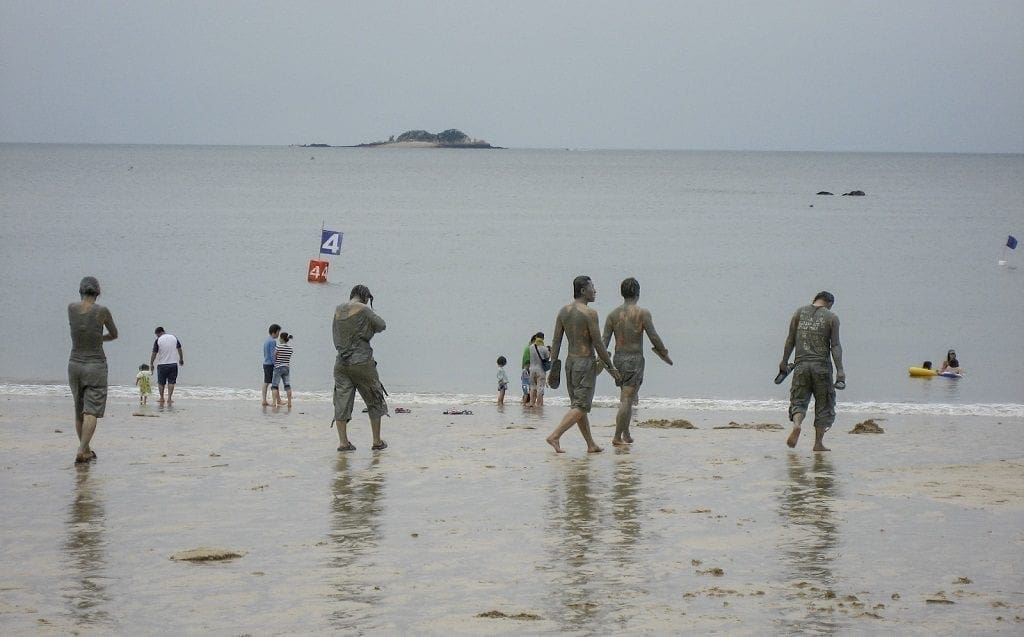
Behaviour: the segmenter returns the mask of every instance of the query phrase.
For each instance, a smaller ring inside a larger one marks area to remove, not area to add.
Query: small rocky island
[[[387,141],[379,141],[339,147],[352,148],[404,147],[409,148],[455,148],[478,149],[502,149],[502,147],[494,146],[483,140],[472,138],[457,129],[449,129],[436,134],[423,130],[413,130],[407,131],[397,136],[392,135]],[[334,146],[324,143],[300,144],[303,148],[329,148]]]
[[[463,132],[457,129],[448,129],[436,134],[423,130],[412,130],[404,132],[397,136],[391,136],[388,141],[381,141],[359,144],[354,147],[389,147],[456,148],[489,149],[499,149],[483,140],[471,138]]]

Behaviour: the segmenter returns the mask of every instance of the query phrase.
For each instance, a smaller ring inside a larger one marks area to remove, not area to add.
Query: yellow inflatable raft
[[[910,367],[908,371],[911,377],[924,377],[937,376],[938,374],[935,370],[931,369],[927,369],[922,367]]]

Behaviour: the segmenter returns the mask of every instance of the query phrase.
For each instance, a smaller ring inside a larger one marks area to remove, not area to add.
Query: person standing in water
[[[565,364],[566,383],[570,401],[570,409],[556,428],[546,439],[557,453],[564,453],[560,446],[560,438],[572,425],[577,425],[587,444],[589,453],[601,452],[602,448],[595,443],[591,433],[588,415],[591,409],[597,372],[595,353],[605,365],[610,375],[618,382],[621,378],[602,342],[597,311],[587,306],[596,299],[596,290],[589,276],[581,275],[573,280],[574,300],[558,312],[551,349],[552,369],[548,378],[550,387],[557,388],[559,379],[560,351],[563,336],[568,339],[568,352]]]
[[[651,313],[637,304],[640,293],[640,284],[635,278],[631,277],[622,281],[620,288],[624,303],[607,314],[603,335],[603,344],[607,348],[613,335],[615,339],[613,362],[621,375],[621,380],[616,383],[620,388],[620,401],[616,418],[616,428],[612,443],[616,446],[628,445],[633,442],[629,429],[635,402],[644,377],[645,361],[643,353],[643,339],[645,332],[652,343],[653,351],[669,365],[673,364],[666,348],[654,327]]]
[[[268,390],[273,379],[274,365],[274,356],[277,343],[277,339],[281,331],[281,326],[275,323],[270,325],[268,331],[269,337],[264,341],[263,348],[263,373],[262,396],[262,406],[268,406]]]
[[[817,294],[811,304],[798,309],[791,318],[783,356],[779,366],[781,377],[789,372],[789,356],[795,352],[789,411],[789,418],[794,424],[786,444],[791,448],[795,447],[801,432],[801,428],[812,394],[815,401],[814,427],[815,431],[814,451],[830,451],[822,444],[825,433],[835,421],[836,389],[845,389],[845,377],[839,333],[840,320],[831,310],[834,304],[834,297],[830,292],[822,291]],[[833,385],[833,362],[836,370],[836,380]]]
[[[173,403],[173,395],[178,375],[179,367],[184,365],[183,352],[180,341],[173,335],[165,332],[164,327],[156,327],[155,333],[156,338],[153,345],[150,363],[150,367],[156,369],[158,382],[159,396],[159,403],[164,405],[165,385],[167,390],[166,399],[168,405]]]
[[[384,388],[379,378],[370,341],[374,335],[386,329],[385,321],[372,310],[373,296],[367,286],[360,284],[352,288],[349,301],[338,306],[335,310],[332,329],[337,356],[334,371],[334,423],[337,427],[340,444],[337,451],[352,451],[356,449],[347,437],[347,426],[351,418],[356,391],[365,403],[370,421],[374,450],[383,450],[389,445],[380,437],[381,417],[388,414]]]
[[[118,332],[109,309],[96,303],[100,290],[100,285],[96,277],[86,276],[80,282],[80,301],[68,305],[68,316],[72,345],[68,367],[69,386],[74,400],[75,422],[79,443],[75,463],[83,463],[95,460],[97,456],[90,446],[99,418],[104,417],[108,383],[108,371],[103,342],[117,339]]]

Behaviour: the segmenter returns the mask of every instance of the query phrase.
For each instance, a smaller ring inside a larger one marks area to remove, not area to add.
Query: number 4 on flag
[[[322,230],[322,236],[320,252],[322,254],[339,255],[343,238],[343,232],[328,230]]]

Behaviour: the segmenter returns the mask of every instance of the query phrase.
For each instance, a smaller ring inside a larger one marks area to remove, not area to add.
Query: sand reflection
[[[381,537],[382,498],[385,488],[385,476],[380,467],[380,457],[376,455],[371,459],[356,460],[342,453],[338,458],[332,488],[331,541],[335,549],[330,565],[336,569],[328,576],[335,591],[330,597],[335,607],[330,616],[333,625],[343,630],[364,630],[373,624],[367,620],[373,616],[381,598],[381,593],[365,575],[367,566],[371,566]]]
[[[110,599],[105,584],[106,552],[105,526],[106,519],[102,491],[98,477],[90,475],[90,465],[76,465],[75,486],[66,521],[67,537],[63,545],[67,560],[69,579],[62,593],[67,601],[76,624],[83,627],[93,627],[109,623],[111,618],[104,608]]]
[[[787,479],[778,494],[779,514],[783,521],[782,543],[779,551],[783,562],[784,578],[791,593],[789,597],[797,606],[796,612],[782,623],[787,634],[832,634],[839,628],[825,600],[834,595],[835,577],[832,569],[839,531],[834,510],[838,490],[831,458],[828,454],[815,453],[813,458],[805,458],[794,452],[789,452],[786,465]]]
[[[597,538],[601,530],[600,518],[602,501],[595,492],[594,477],[595,467],[588,457],[562,464],[554,470],[547,501],[548,545],[552,553],[549,563],[553,574],[551,599],[553,607],[548,615],[560,624],[563,630],[577,630],[600,625],[601,606],[607,602],[607,592],[602,592],[597,581],[601,571],[608,566],[601,564],[601,557],[594,552],[598,547]]]

